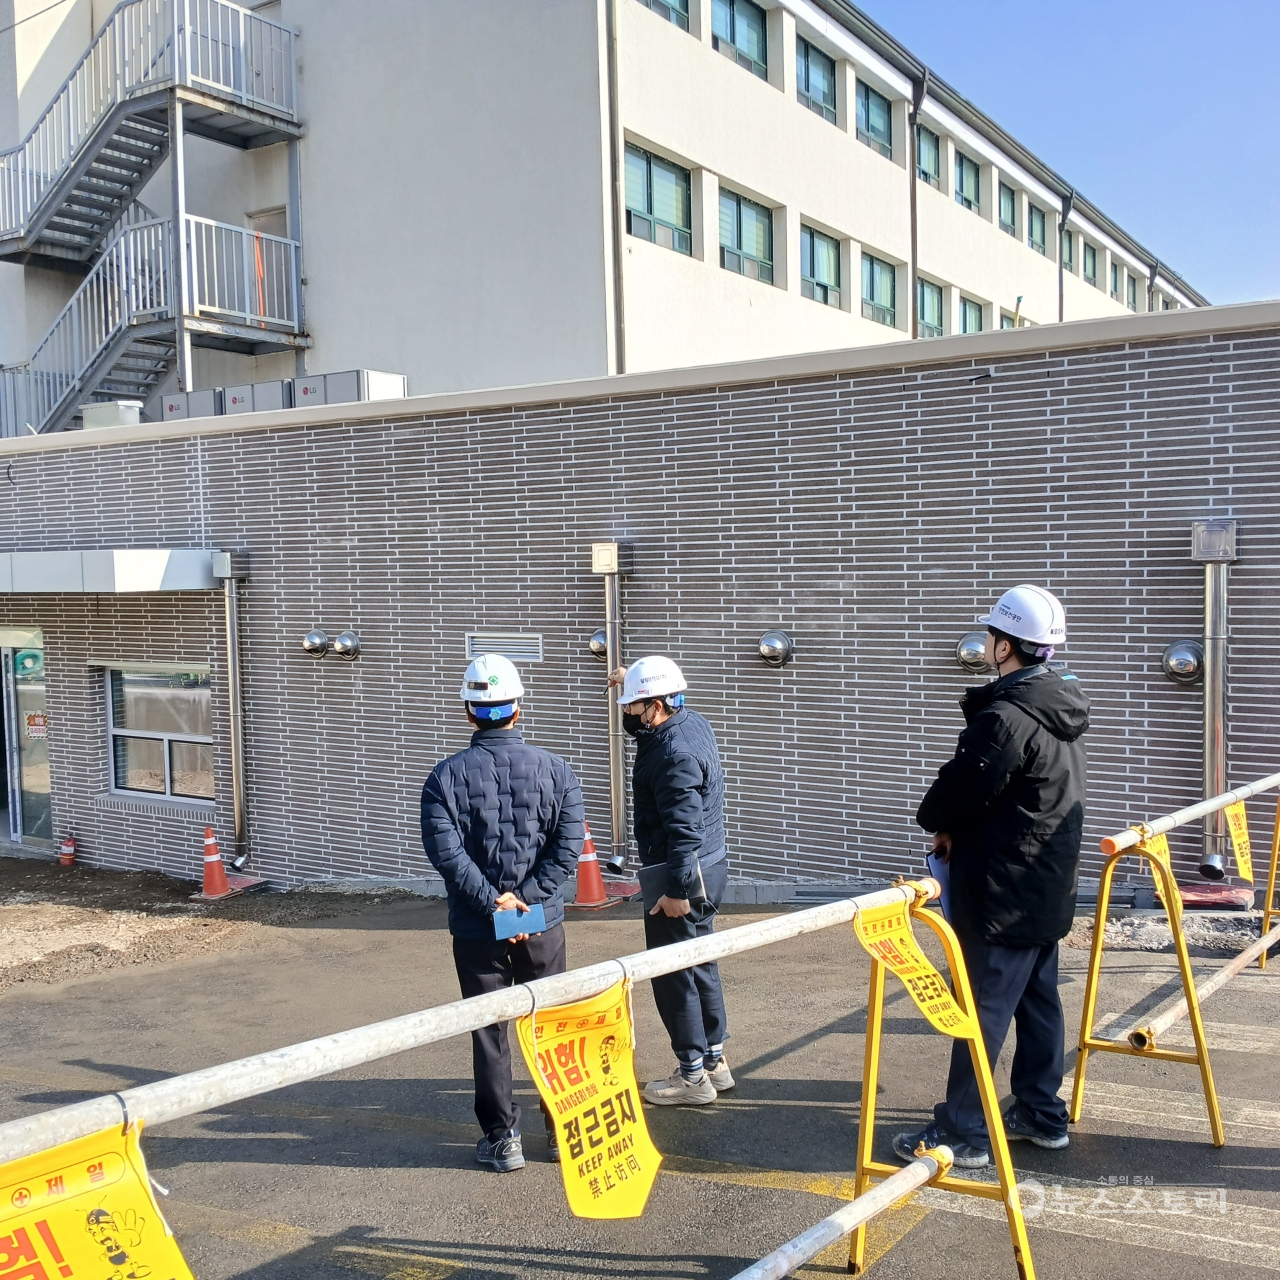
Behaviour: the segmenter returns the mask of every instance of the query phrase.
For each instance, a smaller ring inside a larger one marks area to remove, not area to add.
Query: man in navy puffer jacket
[[[468,668],[461,694],[474,732],[469,747],[438,764],[422,788],[421,827],[426,856],[445,881],[455,964],[464,998],[565,971],[567,965],[563,921],[562,884],[575,868],[584,840],[584,809],[580,783],[565,760],[525,742],[517,725],[524,688],[515,667],[503,656],[489,654],[476,659]],[[472,1032],[476,1114],[485,1135],[477,1145],[477,1161],[502,1173],[523,1167],[519,1109],[512,1096],[511,1062],[506,1023]],[[493,916],[496,910],[524,909],[541,903],[545,914],[545,932],[496,940]],[[558,1159],[555,1125],[543,1110],[552,1159]]]

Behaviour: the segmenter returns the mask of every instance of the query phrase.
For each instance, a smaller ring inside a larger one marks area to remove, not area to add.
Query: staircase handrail
[[[110,244],[46,333],[30,360],[1,370],[5,384],[0,397],[0,436],[20,435],[29,430],[39,433],[119,333],[142,318],[160,320],[172,317],[171,260],[172,223],[168,220],[154,219],[125,226]]]
[[[79,157],[108,113],[126,99],[174,84],[191,84],[295,119],[293,31],[226,0],[121,0],[24,140],[16,147],[0,153],[0,238],[24,235],[45,194]],[[174,68],[175,46],[180,53]]]

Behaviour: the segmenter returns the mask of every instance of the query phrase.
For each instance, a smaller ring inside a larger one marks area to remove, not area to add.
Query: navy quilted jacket
[[[500,894],[511,891],[527,904],[543,903],[548,929],[563,920],[562,884],[575,869],[584,839],[584,803],[579,782],[566,760],[525,742],[519,729],[483,728],[472,735],[470,747],[438,764],[424,785],[421,802],[421,828],[425,853],[446,884],[450,932],[457,937],[492,941],[494,905]]]

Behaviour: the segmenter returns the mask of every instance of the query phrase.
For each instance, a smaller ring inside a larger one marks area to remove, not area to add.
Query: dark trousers
[[[517,945],[504,941],[483,941],[453,937],[453,955],[463,997],[468,998],[566,971],[566,944],[562,923]],[[475,1114],[487,1138],[519,1132],[521,1111],[513,1097],[508,1024],[502,1023],[472,1031]]]
[[[727,1038],[727,1020],[717,963],[713,962],[652,979],[655,1003],[681,1067],[691,1072],[701,1067],[710,1045],[722,1045]],[[726,888],[728,869],[726,858],[702,870],[708,899],[693,906],[689,914],[682,917],[644,914],[646,948],[650,949],[710,934],[713,930],[715,914]]]
[[[1011,1089],[1023,1112],[1041,1129],[1055,1136],[1067,1133],[1068,1116],[1065,1104],[1058,1096],[1064,1073],[1064,1018],[1058,991],[1058,943],[1043,947],[1015,948],[961,938],[962,947],[989,1061],[994,1065],[1013,1021],[1016,1027],[1016,1046],[1011,1073]],[[935,1107],[935,1119],[971,1145],[988,1148],[989,1136],[967,1041],[954,1040],[945,1102]]]

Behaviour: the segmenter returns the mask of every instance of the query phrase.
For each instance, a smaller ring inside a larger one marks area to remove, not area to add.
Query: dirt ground
[[[199,885],[151,872],[124,873],[79,866],[67,869],[46,860],[0,857],[0,992],[22,983],[55,983],[129,965],[157,964],[251,945],[264,928],[332,918],[352,911],[350,895],[307,892],[247,894],[216,905],[189,901]],[[368,906],[406,896],[395,892],[368,896],[362,902]]]

